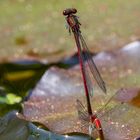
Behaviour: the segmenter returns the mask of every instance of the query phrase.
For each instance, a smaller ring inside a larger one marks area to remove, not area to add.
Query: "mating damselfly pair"
[[[100,120],[97,116],[97,114],[95,113],[93,113],[91,105],[91,99],[93,87],[92,80],[93,82],[93,78],[95,79],[97,83],[104,93],[106,93],[106,87],[105,83],[102,78],[93,60],[85,41],[81,33],[80,27],[81,25],[79,21],[77,16],[75,15],[77,12],[77,10],[73,8],[71,8],[63,11],[63,15],[66,16],[66,20],[68,24],[69,28],[69,32],[73,32],[77,48],[78,52],[79,61],[82,75],[84,86],[85,93],[86,97],[86,102],[87,106],[86,108],[78,98],[77,101],[77,107],[78,113],[80,120],[84,121],[88,123],[89,130],[89,134],[92,136],[99,138],[101,140],[105,140],[104,135]],[[108,104],[111,100],[114,97],[112,96],[107,102],[103,108],[108,105]],[[94,131],[98,132],[97,133],[97,136],[94,135]],[[84,56],[82,52],[87,52]],[[104,109],[102,109],[98,112],[100,112]],[[86,59],[86,63],[85,61]]]

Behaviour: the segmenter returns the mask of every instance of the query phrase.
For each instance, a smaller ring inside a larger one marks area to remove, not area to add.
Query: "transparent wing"
[[[88,48],[84,39],[82,35],[81,34],[80,32],[79,34],[78,32],[79,36],[83,50],[87,52],[87,54],[86,52],[84,57],[86,58],[86,59],[89,67],[92,74],[99,86],[103,91],[105,94],[106,92],[106,88],[105,83],[102,78],[93,60]]]
[[[76,107],[78,112],[78,116],[80,120],[85,122],[89,122],[89,116],[87,110],[80,100],[77,99],[76,102]]]
[[[93,96],[94,91],[91,79],[91,77],[88,72],[89,71],[85,71],[86,78],[88,89],[88,91],[91,97]],[[86,68],[86,64],[84,62],[84,64]]]
[[[87,110],[80,100],[77,99],[76,103],[77,113],[78,111],[78,116],[80,123],[80,128],[83,133],[88,133],[89,123],[89,118]]]
[[[106,109],[109,104],[113,99],[116,95],[116,93],[112,95],[103,106],[103,107],[98,110],[97,114],[101,114],[101,112],[102,112]]]
[[[90,69],[89,71],[88,63],[85,62],[85,57],[84,59],[85,55],[83,51],[82,53],[82,48],[79,48],[80,54],[80,58],[82,61],[82,66],[86,80],[87,88],[88,88],[88,92],[92,98],[93,94],[93,90],[94,92],[92,82],[92,78],[90,74]],[[86,52],[85,51],[85,53],[86,53]]]
[[[100,136],[100,130],[97,129],[94,123],[91,122],[86,108],[85,107],[81,102],[80,100],[77,100],[77,107],[79,118],[83,123],[81,124],[83,124],[82,127],[84,128],[85,132],[87,132],[89,135],[94,137],[95,138],[99,138]]]
[[[108,109],[107,110],[107,106],[103,106],[103,108],[102,108],[98,111],[97,112],[97,117],[101,119],[105,118],[105,116],[109,116],[107,117],[111,116],[108,114],[112,114],[111,113],[115,111],[113,110],[116,110],[122,107],[124,105],[121,103],[119,103],[114,106]],[[105,122],[105,119],[104,120]]]

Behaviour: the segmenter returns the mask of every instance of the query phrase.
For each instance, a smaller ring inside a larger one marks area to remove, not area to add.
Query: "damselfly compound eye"
[[[78,11],[74,8],[71,8],[67,9],[63,11],[63,15],[67,16],[66,15],[74,14]]]

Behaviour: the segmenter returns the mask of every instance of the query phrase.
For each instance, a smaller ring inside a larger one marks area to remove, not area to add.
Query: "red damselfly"
[[[84,86],[86,96],[87,106],[87,112],[85,108],[79,100],[77,100],[77,104],[78,112],[81,118],[82,119],[90,122],[89,128],[89,132],[91,135],[93,127],[94,126],[98,133],[98,138],[99,136],[100,140],[104,140],[104,136],[100,120],[97,118],[96,114],[93,113],[91,106],[90,100],[90,96],[92,92],[92,87],[91,82],[92,84],[92,77],[91,77],[92,75],[95,79],[100,88],[102,89],[105,94],[106,92],[106,88],[105,83],[102,78],[91,56],[85,41],[81,33],[80,28],[80,22],[78,21],[78,17],[75,15],[77,11],[76,9],[72,8],[71,9],[67,9],[63,11],[63,15],[67,16],[66,17],[66,20],[68,24],[69,28],[69,31],[72,31],[74,35],[75,41],[77,46],[79,59],[82,75]],[[87,52],[84,56],[82,52],[82,51],[86,51]],[[90,74],[89,75],[89,70],[92,73]],[[87,60],[87,62],[83,61],[86,60]]]

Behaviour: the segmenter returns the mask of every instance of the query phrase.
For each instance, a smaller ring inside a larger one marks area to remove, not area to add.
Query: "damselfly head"
[[[63,15],[66,15],[64,16],[77,13],[77,10],[74,8],[69,8],[63,11]]]

